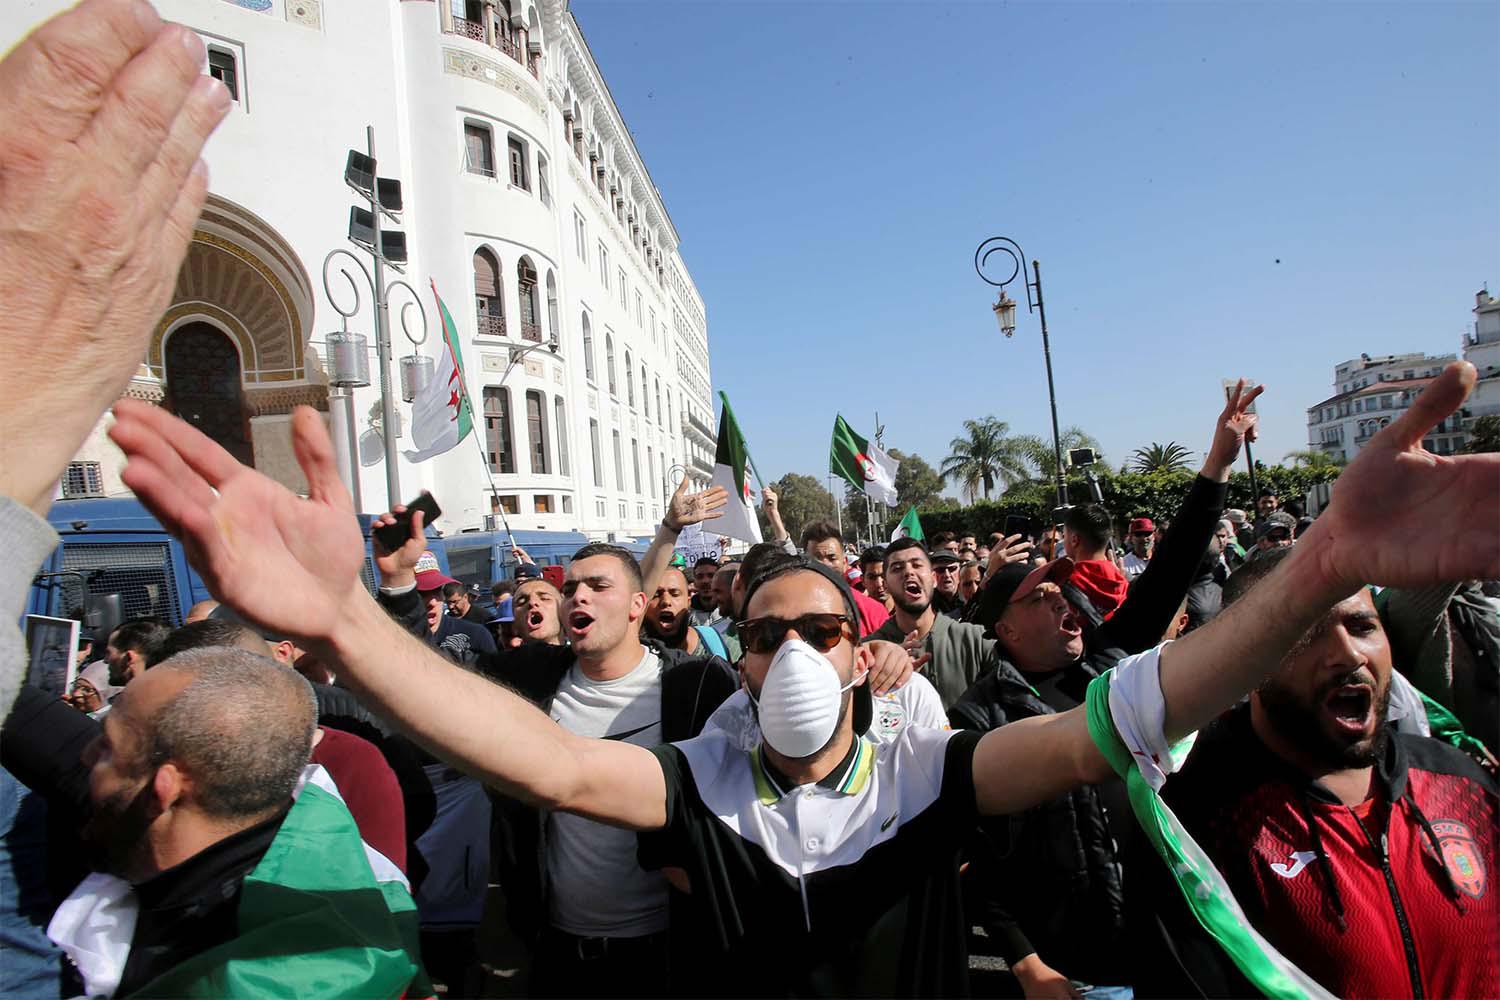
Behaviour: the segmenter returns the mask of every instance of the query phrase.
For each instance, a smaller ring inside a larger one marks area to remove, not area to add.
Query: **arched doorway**
[[[215,326],[195,321],[175,330],[167,341],[165,351],[165,407],[221,445],[243,464],[253,467],[254,463],[244,404],[240,355],[233,341]]]

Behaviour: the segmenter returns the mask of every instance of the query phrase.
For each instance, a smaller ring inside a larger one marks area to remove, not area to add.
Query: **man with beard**
[[[1157,528],[1150,517],[1137,517],[1130,520],[1127,538],[1129,549],[1123,560],[1122,567],[1127,580],[1134,581],[1145,571],[1153,555]]]
[[[959,595],[961,600],[966,603],[978,593],[983,579],[983,567],[978,561],[971,561],[963,565],[960,570],[959,587]]]
[[[404,880],[388,859],[364,848],[356,825],[324,770],[307,765],[316,725],[316,703],[305,681],[267,658],[240,649],[215,647],[182,652],[135,678],[100,725],[67,709],[68,720],[47,713],[57,702],[35,703],[36,689],[26,689],[2,731],[6,763],[24,781],[87,819],[82,832],[102,870],[82,881],[53,917],[48,933],[73,960],[88,995],[241,996],[250,982],[320,983],[319,994],[352,998],[427,990],[417,959],[415,913]]]
[[[995,642],[984,637],[984,628],[939,613],[933,604],[935,585],[932,563],[938,554],[929,555],[925,543],[905,536],[890,544],[886,549],[885,582],[895,604],[891,619],[870,637],[905,644],[939,694],[946,712],[978,677],[993,667],[996,661]]]
[[[562,636],[559,608],[561,601],[561,592],[549,581],[541,577],[535,577],[521,582],[515,589],[512,602],[515,634],[524,641],[532,641],[552,645],[562,645]]]
[[[1437,739],[1393,731],[1386,723],[1393,675],[1391,646],[1367,587],[1336,603],[1306,632],[1250,697],[1201,733],[1186,763],[1165,785],[1164,799],[1223,874],[1252,924],[1272,947],[1336,996],[1494,996],[1500,988],[1500,907],[1494,879],[1500,859],[1500,792],[1494,779],[1462,752]],[[1177,887],[1158,878],[1131,888],[1132,906],[1155,911],[1155,918],[1131,922],[1146,930],[1135,986],[1151,995],[1243,995],[1251,989],[1185,910]],[[1225,614],[1292,552],[1277,548],[1234,573],[1224,589]]]
[[[448,616],[452,618],[466,621],[488,629],[494,615],[494,609],[487,611],[473,601],[479,594],[473,593],[460,581],[443,585],[442,593]]]
[[[734,609],[734,584],[740,572],[741,564],[737,561],[732,561],[722,566],[715,575],[711,592],[720,617],[712,626],[725,646],[725,659],[733,665],[739,662],[742,652],[737,633]]]
[[[693,570],[689,617],[692,625],[712,625],[722,616],[712,596],[712,585],[719,568],[718,562],[714,559],[705,556],[696,560]]]
[[[687,578],[680,569],[669,567],[662,575],[652,598],[647,604],[642,623],[645,635],[668,648],[679,650],[689,655],[713,655],[730,662],[728,652],[718,632],[712,626],[695,624],[692,620]]]
[[[143,673],[156,652],[171,632],[171,627],[157,618],[136,618],[124,622],[111,631],[106,642],[105,659],[109,668],[109,684],[121,688]]]

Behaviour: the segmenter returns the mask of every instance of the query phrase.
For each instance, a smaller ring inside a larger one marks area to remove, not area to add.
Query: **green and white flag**
[[[753,467],[745,440],[738,426],[725,394],[721,392],[722,408],[719,423],[714,472],[711,481],[712,485],[724,488],[729,496],[727,505],[712,527],[715,533],[754,544],[763,541],[754,506],[753,494],[750,488],[750,474]]]
[[[1168,774],[1182,764],[1194,743],[1191,736],[1169,747],[1158,745],[1165,713],[1157,671],[1143,672],[1137,669],[1159,654],[1159,649],[1128,658],[1090,683],[1086,696],[1087,724],[1092,740],[1117,774],[1124,779],[1131,806],[1143,832],[1166,864],[1195,918],[1252,984],[1266,997],[1333,1000],[1323,987],[1273,947],[1252,925],[1216,865],[1159,794]]]
[[[455,323],[432,282],[432,287],[441,321],[443,337],[442,349],[437,361],[434,377],[413,401],[412,438],[414,449],[402,451],[409,462],[417,463],[451,450],[472,430],[472,415],[465,387],[461,355]]]
[[[836,415],[830,451],[830,471],[839,476],[871,498],[889,506],[897,502],[895,479],[898,463],[887,454],[856,433],[840,415]]]
[[[918,514],[914,506],[907,511],[889,539],[893,542],[903,537],[909,537],[921,541],[925,540]]]

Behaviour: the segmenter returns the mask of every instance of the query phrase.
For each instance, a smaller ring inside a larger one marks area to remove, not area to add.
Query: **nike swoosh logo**
[[[894,813],[884,821],[880,828],[880,832],[885,832],[892,824],[896,819],[899,813]]]
[[[1271,863],[1270,867],[1275,873],[1284,878],[1290,879],[1302,872],[1312,861],[1316,860],[1317,856],[1315,852],[1307,851],[1297,851],[1290,855],[1294,863],[1289,866],[1283,863]]]
[[[659,724],[659,720],[634,729],[618,733],[605,735],[602,739],[615,740],[624,740],[631,736],[636,735]]]

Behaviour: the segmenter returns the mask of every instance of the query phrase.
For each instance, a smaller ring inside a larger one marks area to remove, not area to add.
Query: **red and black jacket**
[[[1375,772],[1375,796],[1352,809],[1269,751],[1252,730],[1248,705],[1243,704],[1205,730],[1184,768],[1166,784],[1163,797],[1220,869],[1252,924],[1279,951],[1338,997],[1492,997],[1500,995],[1500,908],[1494,883],[1500,861],[1500,794],[1492,777],[1461,752],[1438,740],[1393,733]],[[1125,869],[1137,992],[1152,995],[1244,996],[1255,992],[1196,923],[1157,859],[1141,858]]]

